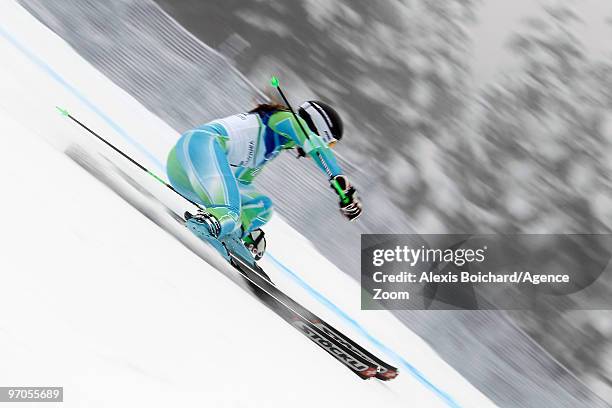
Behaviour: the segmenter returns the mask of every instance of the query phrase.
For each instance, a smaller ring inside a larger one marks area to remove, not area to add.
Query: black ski
[[[300,304],[288,296],[269,281],[259,266],[254,266],[237,256],[230,253],[233,265],[250,284],[254,286],[260,298],[286,320],[312,340],[350,368],[360,377],[366,379],[374,376],[384,381],[390,380],[396,377],[399,373],[397,368],[388,364],[381,360]],[[354,363],[347,364],[347,361],[360,361],[366,369],[355,369]],[[327,347],[335,347],[335,351],[331,352]],[[274,307],[268,303],[271,299]],[[332,343],[333,346],[325,346]]]
[[[350,352],[325,334],[309,321],[289,308],[251,281],[247,277],[243,275],[256,296],[273,311],[299,331],[362,379],[368,379],[374,377],[378,370],[377,366],[366,360],[361,359],[360,356],[351,354]]]
[[[342,344],[356,355],[360,356],[362,359],[378,366],[378,370],[376,376],[379,380],[388,381],[393,379],[399,375],[399,370],[395,367],[386,363],[350,339],[341,332],[337,330],[332,326],[324,322],[320,322],[315,325],[330,337],[334,338],[338,342]]]

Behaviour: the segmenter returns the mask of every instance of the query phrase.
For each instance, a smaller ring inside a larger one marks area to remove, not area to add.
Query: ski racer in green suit
[[[327,175],[331,185],[340,198],[340,211],[349,220],[355,220],[362,212],[362,206],[355,194],[355,190],[344,175],[332,151],[332,147],[342,138],[343,124],[337,112],[328,105],[319,101],[307,101],[301,105],[296,115],[281,104],[263,104],[248,112],[235,115],[213,121],[184,133],[168,155],[167,164],[168,177],[173,187],[185,196],[206,208],[207,213],[200,213],[187,220],[189,228],[201,238],[213,243],[230,234],[239,236],[256,259],[261,258],[265,249],[265,240],[261,227],[272,217],[272,202],[270,198],[256,191],[252,184],[255,177],[265,165],[285,150],[297,150],[300,156],[311,157],[319,168]]]

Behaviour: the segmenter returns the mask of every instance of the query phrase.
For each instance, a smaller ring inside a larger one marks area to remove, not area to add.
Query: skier
[[[327,175],[334,190],[340,197],[340,211],[349,220],[354,220],[361,214],[362,208],[354,189],[343,174],[331,149],[342,137],[343,125],[340,116],[328,105],[319,101],[307,101],[300,106],[297,116],[285,106],[277,103],[259,105],[251,111],[216,120],[184,133],[170,152],[167,161],[168,178],[173,187],[186,197],[203,206],[209,214],[201,212],[187,219],[187,225],[196,235],[221,249],[220,242],[223,238],[232,236],[241,240],[256,260],[261,258],[265,250],[265,238],[261,228],[272,216],[272,202],[270,198],[256,191],[252,185],[254,179],[264,166],[284,150],[296,149],[299,157],[311,157]]]

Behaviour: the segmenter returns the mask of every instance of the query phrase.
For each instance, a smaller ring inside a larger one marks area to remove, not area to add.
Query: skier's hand
[[[362,212],[362,205],[359,199],[355,196],[356,192],[355,188],[349,183],[345,176],[339,175],[334,177],[330,180],[332,188],[338,195],[340,199],[339,204],[341,213],[350,221],[352,221],[360,216]]]
[[[350,221],[354,220],[360,216],[362,212],[362,205],[360,201],[354,196],[351,201],[345,205],[341,202],[340,205],[340,210],[343,215]]]

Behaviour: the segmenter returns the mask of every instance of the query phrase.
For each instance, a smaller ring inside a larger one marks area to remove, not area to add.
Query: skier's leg
[[[267,196],[257,191],[250,185],[246,186],[239,184],[242,205],[241,208],[241,220],[243,231],[243,236],[247,235],[254,230],[258,229],[270,220],[273,213],[272,206],[272,200]]]
[[[239,184],[242,205],[241,209],[242,239],[246,247],[257,261],[263,257],[266,247],[266,241],[264,233],[260,227],[269,221],[272,215],[272,202],[270,198],[256,191],[252,186]]]
[[[168,157],[167,169],[170,182],[181,194],[202,205],[218,220],[221,228],[219,235],[221,237],[231,233],[240,225],[240,195],[236,180],[231,170],[225,151],[217,139],[215,130],[205,126],[197,130],[188,132],[181,137]]]

